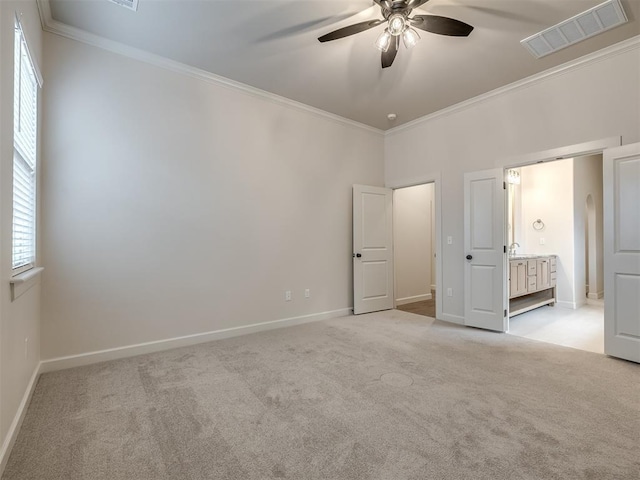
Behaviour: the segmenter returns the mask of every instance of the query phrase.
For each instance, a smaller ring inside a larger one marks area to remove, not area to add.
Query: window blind
[[[36,235],[36,165],[37,143],[37,111],[38,81],[34,67],[31,60],[20,24],[16,20],[15,31],[14,56],[14,148],[13,171],[13,221],[12,264],[14,271],[18,269],[22,270],[34,265],[35,260]]]

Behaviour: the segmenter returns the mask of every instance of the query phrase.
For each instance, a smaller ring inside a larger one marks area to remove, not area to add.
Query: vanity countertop
[[[514,254],[516,255],[511,255],[509,256],[509,260],[519,260],[530,259],[541,258],[556,257],[556,255],[554,254]]]

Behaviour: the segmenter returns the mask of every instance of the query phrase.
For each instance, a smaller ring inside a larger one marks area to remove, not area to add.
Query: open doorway
[[[436,235],[435,183],[424,184],[395,189],[393,193],[393,213],[395,305],[397,309],[429,317],[436,318]]]
[[[508,286],[509,290],[509,333],[515,335],[604,354],[603,192],[602,153],[525,166],[508,170],[507,236],[509,244]]]

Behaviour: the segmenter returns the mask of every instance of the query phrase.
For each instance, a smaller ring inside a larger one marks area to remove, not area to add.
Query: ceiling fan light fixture
[[[408,26],[403,33],[403,41],[406,48],[409,49],[413,47],[420,39],[418,32],[414,29]]]
[[[378,37],[375,43],[376,48],[382,52],[387,52],[389,48],[391,41],[391,35],[387,28]]]
[[[389,33],[393,36],[397,36],[401,35],[404,31],[407,24],[406,19],[404,15],[400,13],[396,13],[389,16],[388,21],[389,28],[388,26]]]

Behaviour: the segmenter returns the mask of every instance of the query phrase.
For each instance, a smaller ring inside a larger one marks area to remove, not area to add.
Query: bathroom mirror
[[[509,169],[507,172],[507,192],[508,196],[507,203],[507,239],[510,253],[513,253],[511,247],[514,243],[518,243],[519,236],[515,226],[518,224],[519,210],[518,206],[520,199],[520,169]]]

